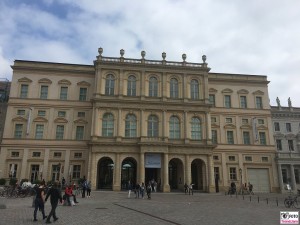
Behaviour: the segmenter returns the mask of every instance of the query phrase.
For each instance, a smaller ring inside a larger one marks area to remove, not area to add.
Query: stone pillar
[[[51,174],[51,170],[53,169],[49,167],[50,154],[50,150],[49,149],[45,149],[44,162],[43,173],[43,177],[47,182],[47,180],[51,180],[51,177],[48,175]],[[49,171],[49,174],[48,173]]]
[[[93,119],[94,117],[94,122],[91,124],[95,124],[93,126],[93,134],[96,136],[100,136],[99,120],[99,109],[96,107],[94,111],[94,115]]]
[[[145,85],[146,82],[145,81],[145,71],[143,71],[145,70],[141,71],[141,76],[140,81],[141,79],[140,86],[140,95],[143,100],[146,94],[146,90]],[[148,97],[148,94],[147,95]]]
[[[168,166],[169,162],[168,157],[168,153],[164,153],[163,171],[163,176],[164,174],[163,181],[163,192],[170,192],[169,179],[169,173],[168,168],[169,170]]]
[[[28,149],[25,148],[23,152],[23,157],[20,167],[19,166],[18,169],[20,168],[21,171],[19,179],[18,177],[17,177],[20,182],[21,180],[22,179],[27,178],[26,173],[27,170],[28,172],[27,167],[29,164],[27,163],[28,157]],[[30,170],[29,167],[28,169]]]
[[[292,185],[291,183],[292,189],[292,190],[297,191],[297,187],[295,178],[294,165],[291,164],[290,167],[291,172],[290,170],[291,174],[291,179]]]
[[[223,153],[221,155],[222,166],[221,171],[222,175],[222,179],[221,177],[219,178],[223,180],[222,181],[223,189],[226,191],[228,191],[229,183],[228,175],[228,171],[226,161],[226,155],[227,154]]]
[[[163,110],[163,112],[162,117],[163,115],[162,120],[163,125],[162,128],[162,137],[163,139],[167,138],[167,126],[168,128],[167,123],[166,110]]]
[[[105,90],[106,89],[101,87],[102,83],[101,81],[102,81],[101,69],[97,66],[96,73],[96,80],[95,80],[96,82],[95,87],[96,85],[95,91],[96,89],[96,94],[104,94]],[[103,93],[101,93],[101,90],[103,90]]]
[[[188,98],[188,90],[190,90],[190,87],[188,87],[186,76],[188,75],[184,74],[183,73],[183,77],[182,92],[182,97],[184,100],[185,102]]]
[[[142,108],[140,111],[140,135],[141,137],[145,137],[146,135],[147,121],[145,121],[144,115],[144,111]],[[146,126],[143,126],[144,123]]]
[[[207,164],[208,170],[208,191],[209,193],[214,192],[215,192],[215,188],[214,175],[214,169],[213,156],[211,155],[209,156],[208,157],[208,166]]]
[[[124,78],[123,69],[120,69],[119,79],[118,80],[119,84],[118,93],[114,93],[120,97],[123,97],[124,93],[123,92],[123,88]],[[126,91],[126,88],[125,89]]]
[[[183,182],[189,185],[191,182],[191,167],[189,157],[189,155],[185,155],[185,180],[184,178],[185,182]]]
[[[66,150],[65,155],[65,160],[63,166],[64,164],[64,171],[61,171],[63,177],[65,178],[66,182],[69,180],[68,177],[70,161],[70,154],[71,154],[70,150]],[[87,171],[87,168],[85,168],[85,171]],[[87,165],[86,163],[85,165]]]
[[[189,124],[188,117],[188,111],[184,111],[184,139],[187,140],[188,138],[188,131],[187,133],[188,129],[188,122]]]
[[[113,189],[115,191],[120,191],[121,189],[121,173],[120,158],[120,154],[117,153],[115,156],[114,168],[114,172]]]
[[[277,166],[278,170],[278,174],[279,180],[278,180],[280,188],[281,194],[283,192],[284,188],[283,180],[282,175],[282,171],[281,164],[278,164]]]
[[[122,128],[122,111],[119,107],[118,112],[118,118],[116,126],[117,130],[117,141],[121,141],[122,133],[123,129]]]
[[[211,123],[211,114],[208,112],[207,111],[205,115],[206,117],[206,122],[205,120],[206,124],[206,140],[211,140],[212,138]]]
[[[144,162],[145,164],[144,157],[144,152],[141,152],[140,155],[139,171],[139,183],[144,182],[146,186],[145,179],[145,167]]]

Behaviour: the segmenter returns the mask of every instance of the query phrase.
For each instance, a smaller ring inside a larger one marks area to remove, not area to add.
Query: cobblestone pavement
[[[174,224],[181,225],[197,225],[201,224],[210,225],[241,225],[245,224],[250,225],[267,225],[280,224],[280,211],[298,211],[295,209],[288,209],[284,207],[283,200],[285,195],[276,194],[244,196],[229,196],[222,193],[194,193],[194,195],[186,195],[183,193],[152,193],[152,200],[142,199],[135,199],[133,193],[129,199],[126,192],[99,191],[94,191],[91,198],[84,198],[78,197],[79,204],[73,207],[59,205],[57,209],[57,215],[60,219],[52,224],[58,225],[62,224],[73,225],[92,225],[96,224],[111,225],[132,225],[139,224],[152,225],[161,224],[170,225]],[[5,204],[7,209],[0,209],[0,224],[7,225],[34,224],[46,224],[43,220],[40,212],[38,212],[38,221],[33,223],[33,217],[32,198],[12,199],[0,198],[0,204]],[[46,215],[50,210],[50,203],[48,199],[45,207]]]

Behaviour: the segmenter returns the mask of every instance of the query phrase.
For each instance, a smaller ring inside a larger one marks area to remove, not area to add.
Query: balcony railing
[[[276,158],[287,159],[300,159],[300,153],[296,153],[288,152],[286,153],[276,153]]]

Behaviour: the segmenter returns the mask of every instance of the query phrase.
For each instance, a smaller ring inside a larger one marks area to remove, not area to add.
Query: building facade
[[[210,73],[204,55],[201,63],[188,63],[184,53],[182,62],[171,62],[166,60],[166,54],[162,53],[162,60],[146,60],[144,50],[141,54],[141,59],[129,59],[124,57],[124,50],[120,50],[120,57],[102,57],[103,48],[98,49],[99,54],[93,65],[79,65],[24,61],[16,60],[13,67],[12,93],[10,97],[4,135],[1,147],[0,165],[4,177],[14,176],[19,179],[26,178],[31,179],[60,180],[63,176],[70,182],[84,176],[91,180],[93,189],[109,189],[119,191],[127,188],[128,180],[141,183],[156,180],[159,190],[166,192],[173,190],[182,190],[185,183],[193,183],[194,189],[205,192],[225,191],[233,181],[239,186],[246,182],[252,182],[259,192],[275,192],[279,190],[275,162],[275,152],[270,107],[268,103],[268,82],[266,76],[241,75],[237,74]]]
[[[297,191],[300,187],[300,108],[293,107],[290,99],[288,99],[288,107],[281,106],[279,99],[277,97],[277,106],[271,106],[273,124],[274,138],[276,145],[277,152],[276,155],[276,160],[278,171],[280,188],[281,192],[287,192],[288,190],[287,185],[289,185],[293,191]]]

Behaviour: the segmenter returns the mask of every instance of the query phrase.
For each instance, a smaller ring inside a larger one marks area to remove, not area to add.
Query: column
[[[64,171],[61,171],[62,175],[65,179],[66,181],[70,179],[67,178],[69,177],[68,175],[69,171],[70,159],[71,152],[70,150],[66,150],[65,155],[64,167]],[[84,169],[87,170],[87,168]],[[62,177],[61,178],[62,180]]]
[[[208,157],[208,192],[210,193],[215,191],[214,175],[214,171],[213,156],[211,155],[209,156]]]
[[[139,171],[139,183],[144,182],[146,186],[145,179],[145,172],[144,157],[144,152],[141,152],[140,155]]]
[[[209,112],[207,112],[205,113],[206,119],[206,138],[207,140],[211,140],[212,138],[211,123],[211,116]]]
[[[296,191],[297,189],[295,177],[294,169],[294,165],[291,164],[290,166],[291,172],[291,178],[292,186],[292,190]]]
[[[189,185],[191,182],[191,167],[189,159],[189,155],[185,155],[185,182],[183,182]]]
[[[142,108],[140,111],[140,135],[141,137],[145,137],[146,135],[145,131],[147,128],[147,124],[146,120],[145,123],[144,122],[144,111]],[[143,127],[143,125],[144,123],[145,125],[145,127]]]
[[[163,114],[162,121],[163,124],[162,129],[162,137],[164,140],[167,136],[167,130],[166,130],[168,126],[167,125],[166,110],[163,110]]]
[[[122,111],[119,107],[118,111],[118,115],[117,128],[117,137],[120,138],[122,137]]]
[[[162,75],[161,90],[161,97],[162,95],[163,99],[166,99],[167,97],[167,93],[168,87],[167,83],[168,84],[167,80],[167,76],[165,72],[163,72]]]
[[[188,127],[188,111],[184,111],[184,136],[185,140],[188,139],[188,131],[187,133]]]
[[[49,160],[50,151],[49,149],[45,149],[44,163],[43,170],[43,177],[47,182],[47,180],[51,180],[51,174],[52,168],[49,167],[49,162],[50,158]],[[48,173],[49,171],[49,175]]]
[[[143,71],[145,70],[141,71],[141,77],[140,82],[141,80],[140,85],[140,95],[142,98],[145,97],[146,93],[144,92],[146,91],[145,84],[145,71]]]
[[[163,192],[170,192],[170,187],[168,181],[169,183],[169,175],[168,171],[169,173],[168,168],[169,170],[168,166],[169,162],[168,161],[168,153],[164,153],[164,159],[163,168],[164,166],[163,175],[164,175],[163,180]]]
[[[120,191],[121,189],[121,181],[120,181],[121,176],[120,172],[121,174],[120,165],[120,154],[117,153],[115,156],[114,169],[114,173],[113,190],[116,191]]]
[[[100,94],[104,94],[99,92],[101,91],[99,90],[105,90],[105,88],[102,88],[101,85],[102,81],[101,83],[102,78],[101,74],[101,70],[97,65],[96,74],[96,80],[95,78],[96,84],[95,83],[96,87],[95,89],[96,91],[96,95]]]
[[[185,101],[188,97],[188,90],[191,88],[187,86],[187,81],[186,74],[183,74],[183,78],[182,91],[182,97]]]
[[[99,126],[99,119],[98,117],[99,113],[99,109],[96,107],[95,106],[94,113],[94,120],[93,125],[94,123],[93,128],[93,134],[96,136],[100,136],[100,130],[98,126]]]
[[[282,171],[281,164],[278,164],[277,166],[278,170],[278,174],[279,180],[278,180],[280,188],[281,194],[283,192],[284,188],[283,180],[282,175]]]
[[[120,69],[119,80],[118,79],[119,84],[119,88],[117,89],[119,89],[117,94],[119,97],[123,97],[124,93],[123,92],[123,81],[124,83],[123,69]]]
[[[229,190],[228,189],[227,187],[229,186],[228,175],[228,173],[226,161],[226,155],[227,154],[223,153],[221,155],[222,166],[221,169],[222,176],[221,175],[220,180],[221,178],[222,177],[222,184],[225,191]]]
[[[22,181],[20,180],[28,177],[26,175],[27,167],[29,164],[27,163],[28,157],[28,149],[24,149],[23,152],[23,157],[20,167],[19,165],[17,169],[19,169],[17,170],[21,169],[20,177],[19,181]]]

